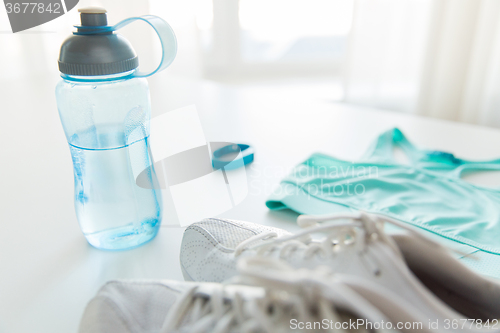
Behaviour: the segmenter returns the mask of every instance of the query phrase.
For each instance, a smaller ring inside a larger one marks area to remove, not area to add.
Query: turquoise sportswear
[[[470,262],[471,266],[482,273],[500,277],[500,227],[500,190],[473,185],[460,178],[465,173],[483,170],[500,170],[500,160],[480,162],[464,160],[446,152],[417,149],[413,144],[409,142],[399,129],[392,129],[379,136],[362,159],[354,163],[337,159],[328,155],[315,154],[295,168],[290,175],[283,179],[279,187],[265,203],[271,209],[280,209],[289,208],[302,214],[327,214],[342,211],[363,210],[369,212],[382,213],[467,246],[463,251],[480,252],[481,264],[476,260]],[[395,160],[393,153],[396,147],[401,149],[409,159],[409,164],[403,164]],[[491,263],[483,267],[486,260]],[[490,267],[493,263],[497,267]]]

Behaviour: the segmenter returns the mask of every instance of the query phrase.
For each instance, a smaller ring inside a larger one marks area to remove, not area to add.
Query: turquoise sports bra
[[[303,214],[326,214],[346,210],[362,210],[384,214],[412,224],[447,238],[495,254],[500,254],[500,190],[480,187],[461,180],[463,173],[484,170],[500,170],[500,160],[482,162],[470,161],[457,158],[451,153],[418,149],[410,143],[399,129],[392,129],[380,135],[362,159],[355,163],[316,153],[295,168],[282,182],[265,204],[271,209],[280,209],[289,208]],[[400,148],[407,156],[410,162],[408,166],[396,161],[393,154],[395,147]]]

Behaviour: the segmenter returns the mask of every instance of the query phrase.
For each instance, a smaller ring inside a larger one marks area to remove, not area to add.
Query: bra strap
[[[404,135],[398,128],[394,128],[381,134],[372,144],[363,157],[364,160],[388,161],[395,162],[393,151],[395,147],[400,147],[411,161],[415,161],[422,156],[423,152],[414,146]]]
[[[500,159],[493,159],[495,160],[483,161],[474,161],[462,160],[462,165],[455,169],[454,173],[457,178],[461,178],[462,174],[467,171],[469,172],[490,171],[500,170]]]

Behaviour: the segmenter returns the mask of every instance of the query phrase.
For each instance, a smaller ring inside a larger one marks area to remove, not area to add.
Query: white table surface
[[[57,113],[54,90],[58,77],[0,83],[1,120],[0,143],[1,162],[0,171],[0,332],[75,332],[86,303],[106,281],[119,278],[182,279],[178,257],[183,228],[162,227],[155,240],[137,249],[119,252],[100,251],[87,244],[77,224],[73,203],[73,178],[70,154]],[[384,130],[397,126],[417,145],[452,152],[458,156],[473,159],[486,159],[500,156],[500,131],[486,128],[338,104],[325,100],[316,100],[308,94],[256,88],[233,88],[212,83],[190,83],[163,75],[150,80],[154,116],[192,103],[197,106],[207,140],[251,143],[256,149],[255,163],[247,170],[253,189],[242,203],[221,216],[296,230],[295,214],[289,211],[270,212],[264,204],[267,195],[291,167],[308,157],[312,152],[319,151],[353,161],[361,155],[375,137]],[[500,184],[500,175],[477,176],[477,181]]]

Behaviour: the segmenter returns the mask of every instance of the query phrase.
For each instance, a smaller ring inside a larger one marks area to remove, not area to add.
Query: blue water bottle
[[[59,68],[62,79],[56,87],[57,106],[72,156],[74,171],[76,215],[83,233],[90,244],[99,249],[118,250],[136,247],[154,238],[160,226],[162,215],[162,200],[149,146],[150,101],[148,84],[145,78],[166,68],[175,58],[177,47],[175,35],[168,24],[156,16],[148,16],[129,18],[113,26],[107,26],[106,10],[98,8],[81,9],[81,26],[62,44],[59,59]],[[128,24],[138,20],[144,21],[154,28],[160,39],[163,51],[161,63],[154,71],[147,73],[138,72],[138,57],[129,42],[115,31]],[[141,186],[137,185],[136,178],[141,173]]]

